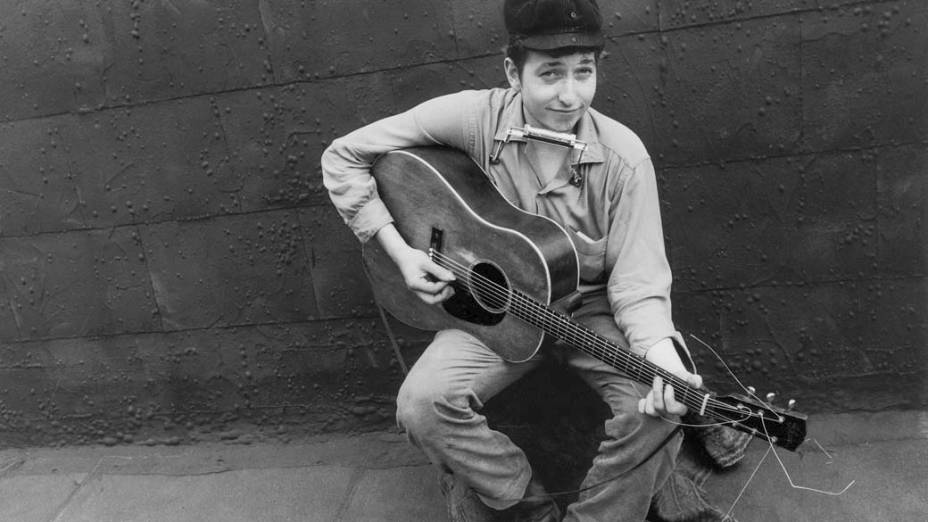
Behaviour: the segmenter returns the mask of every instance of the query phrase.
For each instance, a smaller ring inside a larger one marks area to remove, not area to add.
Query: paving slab
[[[12,476],[0,479],[0,520],[4,521],[27,522],[47,522],[54,519],[60,506],[66,503],[70,495],[79,488],[86,475],[81,473],[67,473],[65,474],[33,475]]]
[[[100,475],[89,479],[54,520],[64,522],[227,522],[286,521],[328,522],[335,519],[354,475],[353,468],[330,466],[283,469],[238,470],[189,476],[167,475]]]
[[[401,521],[443,521],[447,516],[444,501],[438,485],[438,477],[435,468],[430,465],[376,470],[370,470],[366,472],[352,493],[350,502],[338,520],[356,522]]]

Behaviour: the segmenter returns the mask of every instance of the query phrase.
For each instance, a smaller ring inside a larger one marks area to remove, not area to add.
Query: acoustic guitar
[[[793,451],[806,439],[806,416],[793,411],[779,409],[753,395],[718,395],[704,388],[696,388],[644,358],[630,352],[574,320],[557,305],[575,295],[579,277],[579,260],[567,232],[553,220],[523,211],[504,199],[485,172],[464,153],[450,148],[426,147],[397,150],[381,156],[372,167],[380,196],[395,220],[395,226],[410,246],[427,252],[432,260],[455,274],[454,295],[439,305],[428,305],[407,288],[400,271],[375,239],[363,245],[363,261],[378,303],[400,321],[422,330],[460,329],[477,336],[506,361],[522,362],[531,358],[549,337],[607,363],[642,384],[650,386],[657,374],[674,389],[676,399],[698,415],[749,433]]]

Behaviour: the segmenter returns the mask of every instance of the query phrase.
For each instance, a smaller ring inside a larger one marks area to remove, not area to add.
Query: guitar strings
[[[828,453],[825,449],[816,439],[812,438],[811,438],[807,440],[811,440],[829,460],[828,463],[831,463],[833,460],[832,456]]]
[[[758,397],[747,387],[742,383],[727,364],[722,358],[710,345],[693,334],[688,335],[701,344],[713,354],[723,366],[726,371],[743,391],[760,402],[767,404],[763,400]]]
[[[738,494],[725,514],[724,519],[726,520],[730,519],[733,510],[735,506],[738,503],[757,473],[771,451],[773,447],[772,443],[767,449],[763,456],[755,467],[745,483],[744,484]]]
[[[455,272],[463,276],[465,283],[469,282],[469,286],[478,290],[482,290],[479,295],[495,298],[500,302],[509,304],[508,309],[518,315],[520,311],[528,323],[537,322],[536,326],[540,326],[544,329],[565,340],[575,336],[579,333],[580,341],[584,341],[596,354],[606,358],[610,356],[615,360],[615,355],[601,349],[600,345],[603,341],[593,333],[578,329],[573,332],[564,329],[566,317],[560,316],[554,312],[543,307],[540,303],[534,302],[517,291],[511,291],[507,288],[479,274],[470,271],[450,258],[439,253],[435,252],[436,257],[450,265],[454,273],[456,267],[460,270]],[[613,360],[617,364],[625,361]],[[702,395],[697,398],[701,399]]]
[[[479,274],[469,272],[467,268],[459,264],[452,259],[439,253],[435,253],[438,258],[447,262],[452,269],[458,268],[457,274],[462,276],[465,282],[471,287],[483,291],[480,295],[493,297],[502,302],[509,302],[509,311],[524,313],[526,321],[536,320],[541,327],[564,338],[570,337],[572,332],[564,330],[562,323],[566,318],[542,307],[539,303],[533,301],[516,291],[512,292],[507,288]],[[598,345],[603,341],[591,333],[579,329],[581,340],[588,342],[599,356],[607,357],[612,354],[601,351]],[[532,310],[533,306],[541,311],[547,315],[539,315],[537,310]],[[623,361],[613,361],[619,364]]]
[[[509,303],[509,310],[521,311],[527,315],[526,320],[532,319],[533,315],[540,320],[542,328],[546,326],[566,340],[577,336],[563,329],[564,324],[572,324],[568,318],[551,310],[517,291],[512,290],[480,274],[476,273],[448,256],[431,249],[430,254],[463,280],[469,286],[485,292],[480,294],[497,299],[502,303]],[[598,356],[602,359],[611,359],[615,364],[626,363],[622,366],[631,376],[632,372],[626,361],[618,361],[616,350],[607,350],[611,345],[609,341],[585,329],[579,329],[579,340],[590,345],[594,356]],[[704,392],[695,391],[684,381],[655,365],[654,369],[645,368],[669,381],[676,382],[683,390],[682,396],[678,400],[693,409],[700,410],[703,406]],[[718,417],[727,420],[719,424],[738,422],[757,415],[728,405],[711,397],[706,404],[707,411],[713,410]],[[737,418],[728,417],[724,412],[730,412],[738,414]],[[540,315],[533,308],[539,308],[544,315]],[[638,375],[640,380],[641,372],[639,367]]]
[[[563,331],[561,323],[570,322],[568,318],[557,314],[518,292],[512,292],[507,288],[479,274],[475,273],[449,257],[433,250],[432,254],[440,261],[446,263],[453,273],[461,276],[465,283],[501,301],[510,303],[509,310],[520,311],[529,314],[533,313],[532,306],[548,313],[549,317],[541,317],[541,327],[545,326],[559,334],[564,338],[570,338],[572,333]],[[612,347],[611,343],[592,332],[580,330],[580,341],[592,346],[593,355],[597,355],[602,359],[611,359],[616,363],[624,362],[616,360],[617,352],[598,346]],[[658,367],[655,367],[658,372],[664,373],[663,377],[669,381],[675,381],[684,388],[680,401],[697,410],[701,408],[705,393],[693,391],[687,383]],[[737,409],[716,400],[709,400],[706,408],[716,410],[719,417],[728,419],[727,423],[741,421],[746,413],[743,409]],[[738,414],[737,418],[726,417],[722,411],[728,411]],[[624,367],[630,375],[634,373],[625,363]]]
[[[433,252],[435,256],[448,264],[456,275],[461,275],[470,285],[501,301],[509,301],[511,310],[532,313],[531,304],[541,309],[541,304],[531,302],[528,298],[516,292],[510,292],[509,289],[479,274],[469,272],[467,268],[441,253]],[[579,341],[583,341],[592,347],[593,354],[605,359],[610,359],[617,364],[624,362],[616,360],[617,354],[610,350],[603,349],[600,345],[610,346],[612,344],[592,332],[581,330]],[[544,309],[548,314],[556,317],[541,317],[541,326],[547,326],[563,338],[570,338],[572,333],[564,330],[561,323],[570,320],[563,316],[558,316],[552,311]],[[678,380],[684,388],[684,395],[681,399],[689,399],[689,406],[699,409],[705,394],[700,392],[696,392],[686,383],[669,374],[662,376],[667,380]],[[725,404],[713,401],[711,405],[722,410],[727,410],[743,415],[745,411],[735,409]],[[635,373],[625,363],[624,368],[630,374]]]

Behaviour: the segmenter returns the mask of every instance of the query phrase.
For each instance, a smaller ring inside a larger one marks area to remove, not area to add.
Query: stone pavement
[[[446,521],[436,475],[420,454],[397,433],[382,432],[350,436],[333,436],[286,443],[229,444],[223,443],[171,446],[72,447],[61,449],[9,449],[0,451],[0,521],[21,522],[270,521]],[[809,422],[809,439],[797,454],[784,451],[766,454],[767,446],[755,441],[736,471],[710,477],[705,488],[714,503],[743,521],[928,521],[928,412],[907,411],[870,414],[813,415]],[[792,488],[776,457],[780,456],[795,485],[839,492],[853,480],[853,485],[839,497]]]

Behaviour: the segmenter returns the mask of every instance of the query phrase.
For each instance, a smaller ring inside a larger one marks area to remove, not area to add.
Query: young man
[[[410,248],[395,228],[388,210],[378,197],[369,166],[386,151],[421,145],[445,145],[464,151],[487,172],[501,193],[515,206],[556,220],[570,233],[581,262],[582,305],[572,316],[622,346],[701,387],[701,378],[686,371],[674,345],[683,343],[672,322],[669,294],[672,275],[665,255],[654,168],[644,146],[632,131],[590,107],[596,91],[598,61],[603,47],[602,18],[595,0],[504,0],[504,17],[510,40],[503,66],[510,88],[460,92],[427,101],[407,112],[381,120],[334,141],[321,157],[325,184],[337,209],[361,241],[379,241],[403,274],[408,287],[426,302],[436,304],[451,296],[453,275],[430,260],[426,253]],[[490,429],[479,411],[486,401],[537,366],[554,348],[542,349],[530,362],[506,363],[478,338],[458,330],[441,330],[410,371],[399,392],[397,418],[409,437],[445,473],[447,494],[454,502],[452,519],[559,520],[558,507],[544,493],[522,451],[506,435]],[[657,379],[649,389],[615,369],[580,352],[564,348],[564,362],[598,392],[614,414],[605,426],[606,437],[582,486],[587,488],[565,514],[565,520],[644,520],[653,494],[672,471],[680,440],[672,422],[687,409],[674,399],[672,390]],[[561,145],[522,139],[505,140],[508,130],[527,126],[572,134],[589,146],[581,154]]]

